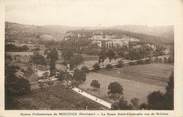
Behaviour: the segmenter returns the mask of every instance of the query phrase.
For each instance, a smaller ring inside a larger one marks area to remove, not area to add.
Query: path
[[[90,99],[108,108],[111,108],[111,103],[108,102],[103,100],[88,93],[80,89],[75,87],[76,88],[72,88],[72,90]]]

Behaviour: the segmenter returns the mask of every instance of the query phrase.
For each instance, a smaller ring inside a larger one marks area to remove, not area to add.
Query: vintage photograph
[[[173,0],[104,0],[5,0],[5,69],[4,67],[5,75],[4,80],[5,110],[174,110],[174,29],[173,10],[170,12],[173,7]]]

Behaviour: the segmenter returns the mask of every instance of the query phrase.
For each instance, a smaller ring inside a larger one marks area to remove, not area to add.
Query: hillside
[[[173,26],[153,26],[133,25],[124,25],[109,27],[75,27],[59,25],[43,25],[45,26],[28,25],[20,24],[16,23],[6,22],[5,25],[5,29],[6,39],[10,39],[27,40],[54,40],[58,41],[62,40],[66,32],[71,31],[82,32],[98,32],[96,31],[107,33],[111,33],[119,35],[125,34],[130,36],[138,38],[145,41],[149,41],[153,42],[170,44],[174,42],[174,35]]]
[[[5,25],[5,29],[6,39],[16,39],[20,40],[24,39],[31,40],[38,40],[42,39],[49,40],[62,40],[64,36],[64,33],[69,30],[74,28],[70,27],[64,26],[41,26],[29,25],[25,25],[16,23],[6,22]]]

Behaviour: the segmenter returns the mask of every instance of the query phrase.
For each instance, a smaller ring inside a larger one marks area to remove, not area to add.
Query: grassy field
[[[124,91],[124,97],[129,101],[135,97],[139,99],[140,103],[145,102],[147,101],[147,97],[151,92],[161,90],[159,91],[165,92],[165,87],[166,87],[169,75],[170,74],[173,67],[169,65],[157,64],[150,64],[148,65],[141,65],[131,66],[127,66],[123,68],[112,70],[104,70],[97,72],[89,73],[85,82],[81,85],[79,87],[90,93],[106,100],[111,101],[108,97],[107,93],[108,91],[108,85],[112,82],[116,81],[120,83],[123,87]],[[90,84],[92,80],[98,80],[100,84],[101,85],[99,90],[97,91],[92,91],[91,88]]]
[[[173,65],[165,64],[148,64],[144,65],[140,65],[130,66],[126,66],[122,68],[115,69],[109,70],[102,70],[98,72],[107,75],[124,79],[133,80],[140,82],[142,82],[146,83],[160,86],[164,86],[166,85],[170,75],[173,70]]]
[[[35,90],[30,94],[16,99],[20,102],[18,107],[21,109],[25,110],[28,109],[39,109],[43,110],[47,109],[58,110],[85,110],[87,105],[87,108],[91,110],[98,109],[104,109],[104,107],[86,98],[81,95],[74,92],[70,89],[63,88],[65,87],[61,85],[57,85],[57,86],[50,87],[46,89],[39,89]]]

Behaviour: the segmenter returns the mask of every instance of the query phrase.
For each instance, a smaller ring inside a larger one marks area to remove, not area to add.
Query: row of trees
[[[25,52],[29,50],[29,49],[26,45],[22,46],[17,46],[13,44],[6,44],[5,47],[5,51],[8,52]]]

